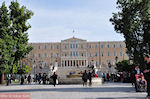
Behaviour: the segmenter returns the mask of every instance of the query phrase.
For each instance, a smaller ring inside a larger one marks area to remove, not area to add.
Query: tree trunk
[[[0,74],[1,78],[0,76],[0,82],[1,80],[0,84],[4,84],[5,83],[4,80],[4,74]]]

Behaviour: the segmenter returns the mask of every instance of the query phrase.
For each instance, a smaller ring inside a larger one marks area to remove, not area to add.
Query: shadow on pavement
[[[100,88],[59,88],[55,87],[57,88],[45,88],[31,89],[19,89],[5,90],[0,90],[0,93],[4,92],[2,93],[9,92],[36,92],[40,91],[41,92],[49,91],[52,92],[50,91],[54,92],[52,91],[59,92],[134,92],[134,89],[131,87],[115,87],[109,88],[111,87],[107,88],[108,87]]]

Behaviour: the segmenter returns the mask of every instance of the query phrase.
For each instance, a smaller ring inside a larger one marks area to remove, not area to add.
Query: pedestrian
[[[83,83],[83,87],[85,84],[87,87],[87,83],[88,75],[86,71],[87,70],[85,70],[82,76]]]
[[[38,81],[40,85],[41,83],[41,73],[39,73],[38,77]]]
[[[19,84],[23,85],[24,83],[24,78],[22,74],[21,77],[21,83]]]
[[[30,83],[31,85],[31,77],[30,73],[27,79],[29,85]]]
[[[89,86],[93,85],[92,84],[92,72],[91,74],[90,69],[88,75],[89,82]]]
[[[146,65],[146,67],[144,71],[145,74],[145,78],[147,82],[147,99],[150,99],[150,59],[149,55],[145,55]]]
[[[46,84],[46,75],[47,74],[43,73],[42,80],[43,80],[43,84]]]
[[[24,84],[27,84],[27,76],[25,74],[24,80]]]
[[[37,84],[38,79],[38,75],[36,73],[35,78],[35,84]]]
[[[52,74],[53,84],[55,88],[57,78],[57,74],[54,72],[53,76]]]

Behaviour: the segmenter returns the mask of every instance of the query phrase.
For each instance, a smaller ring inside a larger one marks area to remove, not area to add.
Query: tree
[[[14,61],[14,65],[15,63],[18,68],[20,64],[20,60],[22,60],[25,56],[27,54],[33,49],[31,46],[28,46],[28,34],[27,32],[29,28],[30,28],[32,27],[28,24],[27,23],[27,22],[31,17],[33,14],[33,12],[25,8],[27,7],[23,6],[21,8],[18,2],[14,2],[14,0],[9,7],[10,9],[10,18],[12,25],[11,23],[12,27],[11,25],[11,31],[13,39],[15,42],[15,48],[14,46],[15,52],[13,57],[15,57]],[[12,66],[11,72],[14,73],[16,73],[12,70],[14,70]]]
[[[144,60],[143,56],[145,53],[149,53],[150,55],[150,1],[148,0],[117,0],[117,8],[120,10],[116,13],[113,13],[113,17],[110,20],[114,26],[115,31],[118,33],[123,34],[125,40],[127,51],[128,54],[130,59],[136,64],[140,64],[140,66],[144,65]]]
[[[31,68],[29,66],[25,65],[23,65],[23,66],[18,68],[18,70],[17,74],[27,74],[31,72]]]
[[[134,66],[130,64],[130,61],[128,60],[124,60],[122,61],[121,61],[116,64],[117,68],[116,68],[119,72],[123,72],[124,71],[130,73],[131,73],[134,68]]]
[[[28,21],[31,17],[33,14],[33,12],[25,8],[27,7],[23,6],[20,7],[19,3],[16,1],[12,1],[9,7],[10,8],[6,7],[5,3],[4,2],[0,8],[0,75],[6,73],[4,74],[8,74],[17,73],[17,69],[18,69],[21,63],[20,62],[25,56],[27,54],[33,49],[32,47],[28,45],[28,32],[27,32],[30,27],[31,29],[31,27],[28,23]]]

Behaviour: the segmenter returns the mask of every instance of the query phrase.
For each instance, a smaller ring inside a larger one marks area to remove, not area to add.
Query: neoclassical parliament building
[[[128,59],[128,57],[126,53],[126,46],[124,42],[122,41],[117,41],[93,42],[88,42],[87,40],[81,39],[74,37],[71,38],[63,40],[60,42],[41,43],[30,43],[31,46],[33,46],[33,50],[31,51],[29,55],[28,54],[24,60],[24,63],[28,65],[33,66],[34,64],[34,68],[38,68],[40,67],[45,68],[49,68],[49,66],[54,65],[55,65],[56,61],[58,63],[58,67],[82,67],[91,66],[94,61],[94,63],[96,66],[101,68],[103,72],[107,72],[106,71],[108,68],[108,64],[111,64],[112,67],[115,66],[116,61],[122,61],[120,60]],[[117,56],[117,60],[116,59]]]

